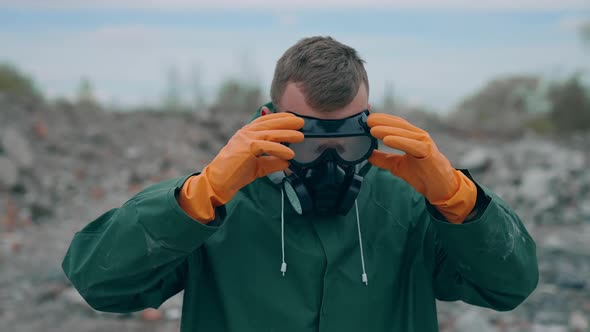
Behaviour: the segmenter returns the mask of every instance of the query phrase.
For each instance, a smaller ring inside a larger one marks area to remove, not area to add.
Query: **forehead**
[[[308,116],[323,119],[342,119],[360,113],[368,108],[368,98],[366,88],[364,84],[361,85],[357,94],[353,100],[346,106],[336,110],[328,112],[323,112],[315,110],[308,105],[305,100],[305,96],[296,83],[291,82],[288,83],[282,96],[279,102],[278,109],[282,112],[292,112],[304,116]]]

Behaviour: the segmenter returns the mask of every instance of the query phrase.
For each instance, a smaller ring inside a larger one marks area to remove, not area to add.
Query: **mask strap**
[[[361,278],[362,276],[362,282],[366,285],[368,285],[368,278],[365,269],[365,265],[363,249],[361,232],[360,225],[360,221],[357,201],[355,198],[355,205],[356,215],[358,234],[360,253],[361,259],[362,273]]]

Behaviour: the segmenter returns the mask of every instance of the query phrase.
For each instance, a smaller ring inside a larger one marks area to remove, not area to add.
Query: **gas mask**
[[[377,139],[372,136],[366,122],[369,113],[368,110],[344,119],[328,120],[296,115],[306,120],[304,126],[301,130],[304,135],[304,139],[301,143],[285,144],[295,152],[295,157],[290,162],[289,169],[291,173],[283,179],[283,189],[288,199],[296,212],[305,215],[329,216],[334,215],[346,215],[354,204],[360,190],[364,178],[359,174],[357,166],[368,158],[377,146]]]

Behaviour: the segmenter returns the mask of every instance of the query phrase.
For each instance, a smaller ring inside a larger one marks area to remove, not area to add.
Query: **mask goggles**
[[[285,144],[295,152],[295,157],[289,162],[297,168],[305,168],[312,167],[326,160],[332,160],[343,166],[351,166],[359,163],[369,158],[373,151],[378,145],[377,139],[370,135],[370,129],[366,122],[370,111],[366,110],[358,114],[342,119],[328,120],[305,116],[298,116],[304,119],[305,123],[303,127],[300,131],[304,133],[304,140],[299,143]]]

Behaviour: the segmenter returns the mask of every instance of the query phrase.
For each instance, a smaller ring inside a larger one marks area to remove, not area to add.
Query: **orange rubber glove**
[[[215,218],[215,208],[228,202],[240,189],[253,181],[270,173],[286,169],[289,165],[288,161],[294,157],[294,152],[280,142],[298,143],[304,139],[304,135],[299,130],[304,126],[304,120],[289,113],[276,113],[260,117],[237,131],[224,147],[220,151],[211,163],[205,167],[201,174],[189,178],[184,184],[178,198],[179,205],[190,217],[206,224]]]
[[[413,187],[416,191],[420,193],[446,217],[448,221],[458,224],[463,222],[475,206],[477,195],[477,190],[473,182],[462,173],[452,167],[449,161],[438,149],[436,145],[427,132],[414,126],[404,119],[392,115],[373,113],[368,118],[367,122],[371,130],[371,134],[375,137],[382,140],[386,146],[405,152],[404,155],[383,152],[376,149],[369,159],[370,163],[377,167],[388,170],[393,174],[401,178]]]

